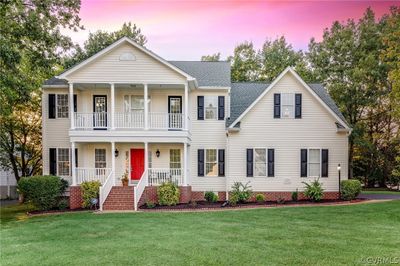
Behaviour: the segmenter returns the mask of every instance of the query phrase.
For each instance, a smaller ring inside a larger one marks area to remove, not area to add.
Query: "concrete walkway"
[[[360,199],[378,200],[384,200],[395,199],[399,199],[400,201],[400,193],[397,194],[399,195],[387,194],[367,194],[359,193],[361,194],[357,197]]]

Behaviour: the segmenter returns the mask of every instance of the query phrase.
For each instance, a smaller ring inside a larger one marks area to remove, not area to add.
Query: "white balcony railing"
[[[178,185],[183,185],[183,170],[180,168],[149,168],[148,171],[148,182],[149,186],[156,186],[161,185],[161,184],[166,182],[170,182],[174,183]]]
[[[77,167],[76,170],[76,174],[77,184],[81,184],[82,182],[89,181],[100,181],[103,185],[110,174],[111,172],[111,168],[87,168]]]
[[[79,130],[102,129],[110,129],[112,123],[110,113],[100,112],[102,113],[74,113],[74,127]],[[148,115],[148,128],[156,130],[166,129],[179,130],[185,128],[185,116],[181,113],[166,113],[150,112]],[[145,129],[145,124],[144,113],[140,111],[136,112],[114,113],[114,127],[117,129]]]

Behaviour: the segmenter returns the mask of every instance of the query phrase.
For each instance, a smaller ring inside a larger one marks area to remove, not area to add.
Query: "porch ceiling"
[[[110,89],[111,85],[107,83],[74,83],[74,89],[82,90],[99,89]],[[186,87],[182,84],[148,84],[148,89],[183,89]],[[115,84],[115,89],[140,89],[144,90],[144,84],[132,83],[130,84]]]

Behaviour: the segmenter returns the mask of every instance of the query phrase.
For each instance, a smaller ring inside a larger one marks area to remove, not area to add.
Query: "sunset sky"
[[[400,5],[398,1],[387,2],[383,1],[339,1],[335,2],[325,1],[185,1],[144,1],[122,0],[117,1],[107,0],[82,0],[80,16],[85,27],[85,31],[69,34],[75,42],[83,43],[89,32],[100,30],[112,31],[120,28],[123,23],[131,21],[141,28],[148,41],[145,46],[166,59],[185,60],[199,60],[202,55],[221,52],[223,58],[233,53],[234,46],[245,40],[252,41],[258,49],[265,39],[285,35],[288,41],[293,44],[295,49],[306,49],[311,36],[320,39],[324,28],[328,27],[336,20],[343,21],[349,18],[359,18],[368,6],[372,7],[378,17],[387,12],[391,5]]]

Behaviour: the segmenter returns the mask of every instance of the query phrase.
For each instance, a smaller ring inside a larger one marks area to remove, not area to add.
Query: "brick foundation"
[[[70,186],[70,198],[69,196],[70,209],[77,209],[82,208],[82,203],[83,203],[80,186]]]
[[[251,201],[255,201],[255,198],[257,194],[263,194],[265,197],[266,201],[275,201],[281,198],[285,200],[286,201],[291,201],[292,199],[292,192],[253,192],[253,194],[250,200]],[[337,192],[324,192],[323,199],[333,200],[334,199],[339,199],[339,193]],[[307,199],[304,195],[304,193],[302,192],[298,192],[298,200],[303,200]]]
[[[147,202],[152,202],[157,203],[158,201],[157,190],[157,186],[147,186],[140,199],[138,205],[139,207],[143,205]],[[191,186],[181,186],[180,188],[179,186],[180,192],[180,199],[179,203],[187,203],[191,201],[192,197],[192,193]]]

